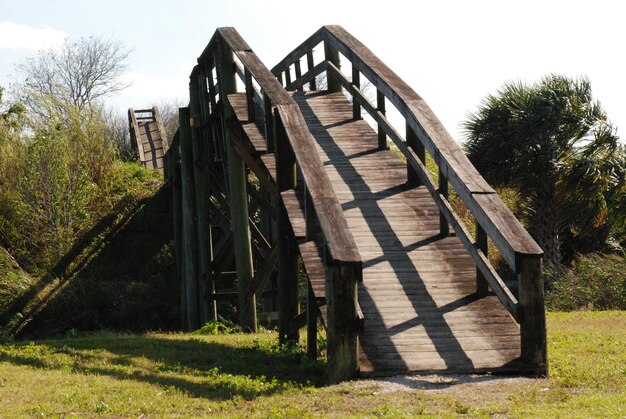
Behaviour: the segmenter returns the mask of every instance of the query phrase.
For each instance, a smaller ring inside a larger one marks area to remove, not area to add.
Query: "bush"
[[[584,309],[607,310],[626,310],[626,260],[623,256],[615,255],[592,254],[577,257],[571,268],[566,270],[560,277],[554,279],[551,286],[546,295],[546,304],[550,310],[561,311],[567,311]]]

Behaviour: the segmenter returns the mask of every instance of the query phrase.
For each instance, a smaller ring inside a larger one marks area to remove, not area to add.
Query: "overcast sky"
[[[363,42],[421,95],[457,139],[461,137],[460,123],[488,93],[493,93],[507,81],[518,80],[533,82],[549,72],[573,76],[586,75],[590,78],[595,95],[601,102],[622,136],[626,138],[626,23],[626,3],[618,1],[429,1],[391,0],[369,1],[318,0],[314,2],[245,0],[216,1],[202,0],[53,0],[43,1],[21,0],[0,0],[0,86],[8,86],[15,65],[42,48],[54,47],[66,37],[75,38],[94,35],[123,40],[132,51],[126,78],[133,85],[110,102],[119,108],[151,106],[165,100],[187,100],[188,76],[199,55],[217,27],[234,25],[269,68],[323,24],[340,24]]]

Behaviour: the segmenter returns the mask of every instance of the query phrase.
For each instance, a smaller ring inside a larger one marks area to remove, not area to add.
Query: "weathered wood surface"
[[[363,262],[363,281],[359,286],[359,303],[365,318],[365,328],[360,337],[360,367],[362,375],[425,371],[474,372],[516,370],[520,354],[520,330],[493,293],[483,297],[476,295],[475,264],[458,237],[439,237],[439,210],[425,187],[408,187],[406,164],[391,150],[378,150],[378,134],[363,120],[353,121],[353,107],[341,93],[296,93],[294,96],[317,143],[317,151],[325,167]],[[312,241],[299,246],[316,296],[322,297],[323,266],[319,261],[319,250]]]

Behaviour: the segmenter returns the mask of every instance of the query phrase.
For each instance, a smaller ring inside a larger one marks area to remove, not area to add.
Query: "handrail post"
[[[307,290],[307,355],[312,359],[317,359],[317,328],[318,308],[317,303],[310,281],[307,280],[308,285]],[[315,211],[311,196],[305,184],[305,214],[306,240],[309,241],[315,240],[317,231],[316,230],[316,218]]]
[[[201,127],[204,120],[201,114],[199,87],[198,79],[202,79],[200,74],[196,77],[191,77],[189,85],[190,100],[189,104],[190,118],[189,122],[193,154],[194,185],[196,193],[196,218],[198,254],[198,268],[197,272],[200,296],[199,301],[200,317],[202,324],[206,323],[210,316],[213,320],[217,320],[217,310],[214,299],[210,308],[206,298],[210,288],[208,281],[208,266],[213,257],[212,253],[211,230],[208,211],[210,203],[210,197],[207,168],[207,151],[205,146],[208,141],[201,136]]]
[[[426,166],[426,160],[425,147],[419,139],[414,131],[411,127],[407,121],[406,126],[406,142],[409,147],[413,149],[416,154],[421,162]],[[411,187],[415,187],[422,186],[423,184],[416,171],[407,163],[407,184]]]
[[[357,285],[362,272],[362,267],[360,263],[339,262],[332,259],[329,250],[325,247],[325,281],[328,323],[327,328],[327,359],[330,383],[334,383],[355,378],[358,374],[359,367],[358,356],[358,336],[359,332],[357,303],[358,297],[358,290]]]
[[[438,173],[438,190],[441,195],[447,200],[449,196],[448,182],[447,178],[443,172],[440,166]],[[440,210],[440,235],[443,237],[448,237],[450,234],[450,227],[447,220]]]
[[[476,232],[476,247],[486,256],[488,256],[488,237],[485,231],[480,224],[476,220],[475,224]],[[486,296],[488,292],[488,284],[484,276],[478,267],[476,269],[476,291],[477,295],[482,296]]]
[[[194,167],[190,127],[190,115],[189,108],[179,108],[179,135],[181,154],[181,179],[182,201],[182,246],[184,273],[186,292],[185,298],[187,309],[187,324],[189,332],[200,328],[199,300],[197,254],[197,232],[195,212],[196,204],[196,197],[194,185]]]
[[[381,124],[378,124],[378,150],[384,150],[388,149],[387,138],[386,132]],[[384,93],[377,89],[377,109],[383,116],[386,114],[385,103],[385,98]]]
[[[519,293],[521,341],[521,359],[525,366],[532,368],[538,376],[548,376],[547,340],[543,282],[542,271],[542,262],[540,257],[522,256],[519,260],[519,268],[517,273]]]
[[[222,42],[219,49],[219,57],[218,76],[220,98],[223,105],[223,117],[224,137],[227,159],[230,215],[233,231],[239,301],[239,322],[243,331],[257,332],[256,299],[255,294],[249,295],[247,291],[254,274],[251,243],[251,235],[249,225],[248,214],[247,177],[244,163],[236,151],[232,141],[230,121],[235,117],[231,108],[228,104],[227,95],[236,92],[236,84],[233,51]]]
[[[296,79],[298,79],[302,76],[301,69],[301,64],[299,59],[297,60],[296,60],[294,64],[295,68],[295,73]],[[297,91],[301,92],[303,91],[303,87],[302,86],[298,88]]]
[[[340,70],[340,62],[339,53],[337,49],[333,48],[327,40],[325,40],[324,45],[325,59],[335,65]],[[331,76],[330,72],[327,71],[327,90],[330,92],[341,92],[341,85],[339,81],[335,79]]]
[[[352,96],[353,114],[353,119],[358,120],[362,119],[361,110],[361,106],[359,100],[357,100],[356,96]],[[360,73],[357,67],[356,67],[353,62],[352,67],[352,84],[358,91],[360,88]]]
[[[307,67],[308,71],[312,70],[314,67],[314,61],[313,52],[312,50],[308,50],[306,54],[307,60]],[[316,81],[314,77],[309,83],[309,89],[313,91],[316,90]]]
[[[265,135],[266,145],[268,153],[274,153],[274,117],[272,108],[272,103],[270,98],[267,93],[268,92],[263,92],[264,105]]]
[[[254,94],[254,90],[252,80],[252,76],[248,68],[244,68],[245,90],[246,100],[247,106],[248,122],[255,122],[255,111]]]
[[[280,198],[280,193],[296,187],[296,161],[295,156],[288,139],[279,113],[277,109],[274,114],[274,120],[276,171],[276,181],[278,193],[278,212],[277,233],[279,250],[278,269],[278,294],[279,316],[279,339],[280,343],[295,342],[299,341],[299,332],[296,328],[290,327],[292,320],[299,314],[297,247],[287,212]]]

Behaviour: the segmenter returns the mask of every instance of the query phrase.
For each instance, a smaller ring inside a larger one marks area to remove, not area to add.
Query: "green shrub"
[[[557,311],[567,311],[583,309],[608,310],[626,310],[626,258],[616,255],[591,254],[577,257],[571,268],[566,270],[561,276],[553,280],[546,296],[546,302],[549,309]]]

